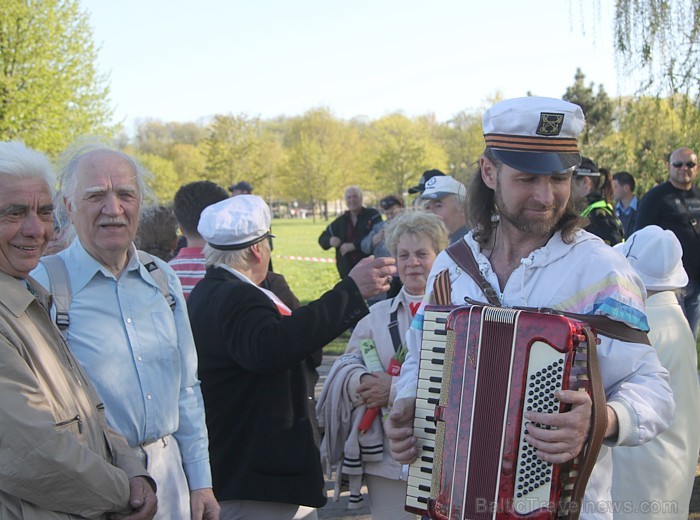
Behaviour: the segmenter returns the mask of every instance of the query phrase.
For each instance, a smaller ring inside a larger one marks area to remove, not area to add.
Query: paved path
[[[367,505],[366,490],[363,486],[363,491],[365,498],[365,504],[363,508],[356,510],[347,510],[348,498],[347,492],[342,495],[338,502],[333,502],[332,498],[334,482],[326,482],[327,495],[329,500],[326,506],[318,510],[318,515],[319,519],[352,520],[371,520],[371,516]],[[699,460],[693,492],[690,504],[690,514],[689,518],[695,520],[700,520],[700,460]],[[320,394],[321,389],[332,364],[338,357],[325,355],[322,364],[318,369],[320,377],[319,381],[316,387],[316,397]]]

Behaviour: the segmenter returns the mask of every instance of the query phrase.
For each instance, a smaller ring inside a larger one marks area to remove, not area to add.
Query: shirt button
[[[132,322],[131,318],[127,318],[126,321],[127,323],[131,323]]]
[[[147,397],[148,400],[151,400],[152,398],[151,394],[148,394]]]
[[[140,361],[142,361],[142,356],[137,356],[137,360]]]

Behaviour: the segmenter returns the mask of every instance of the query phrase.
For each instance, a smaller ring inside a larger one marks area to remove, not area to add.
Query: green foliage
[[[404,193],[407,189],[425,170],[433,168],[445,169],[447,160],[445,151],[436,141],[431,134],[434,124],[431,120],[425,118],[412,120],[401,114],[395,113],[382,118],[374,122],[371,127],[371,138],[374,149],[372,166],[378,181],[378,188],[386,192]]]
[[[580,106],[585,114],[586,122],[586,126],[580,138],[581,143],[585,146],[589,145],[593,146],[610,133],[613,117],[612,103],[602,85],[599,86],[597,93],[594,93],[594,83],[590,83],[589,87],[584,85],[585,76],[579,67],[576,72],[574,85],[566,89],[563,99],[576,104]]]
[[[0,140],[21,139],[29,146],[55,156],[78,137],[87,134],[109,134],[113,130],[108,124],[111,114],[107,99],[109,91],[104,78],[100,77],[95,68],[96,51],[87,15],[80,7],[78,0],[2,0],[0,4]]]
[[[700,149],[700,128],[692,123],[700,118],[697,108],[684,96],[679,95],[672,98],[665,99],[650,97],[631,98],[620,100],[613,111],[618,131],[610,133],[595,146],[583,147],[584,153],[595,159],[600,166],[609,167],[613,172],[624,170],[629,171],[635,177],[638,193],[642,194],[659,182],[666,180],[668,176],[668,158],[671,152],[684,145],[694,149]]]
[[[407,187],[416,183],[424,169],[439,168],[466,183],[484,147],[481,124],[481,111],[461,112],[445,123],[436,122],[432,116],[410,118],[400,114],[392,114],[373,121],[358,119],[346,121],[337,118],[326,108],[316,108],[300,116],[265,121],[244,116],[218,115],[208,124],[143,122],[137,130],[134,148],[157,177],[152,184],[162,204],[181,184],[202,178],[210,178],[225,187],[234,181],[247,180],[269,203],[297,201],[303,205],[311,203],[318,207],[341,198],[345,187],[356,184],[364,189],[366,205],[374,205],[379,197],[391,192],[405,193]],[[579,69],[563,97],[581,105],[586,116],[588,128],[580,140],[582,152],[613,172],[627,170],[635,176],[640,195],[668,175],[667,157],[672,151],[682,146],[700,150],[700,110],[691,98],[680,94],[667,98],[646,96],[610,99],[602,85],[586,84],[584,73]]]
[[[261,175],[260,171],[263,160],[261,156],[262,143],[261,138],[261,122],[259,118],[250,118],[245,115],[216,115],[208,129],[209,135],[204,141],[206,157],[205,177],[225,187],[239,181],[246,180],[254,185]]]
[[[167,159],[154,154],[136,154],[137,158],[152,175],[152,178],[146,183],[152,191],[157,203],[162,204],[167,204],[172,200],[176,192],[181,185],[172,162]]]
[[[670,94],[681,93],[691,95],[697,100],[700,93],[700,54],[698,47],[700,43],[700,3],[696,0],[616,0],[615,21],[615,41],[616,51],[627,71],[646,70],[646,78],[641,89],[653,89],[656,93],[665,92]]]
[[[358,179],[358,157],[354,152],[360,137],[356,129],[340,120],[336,119],[329,110],[321,108],[311,110],[299,117],[290,119],[287,123],[283,142],[286,153],[286,161],[283,167],[283,174],[288,187],[288,193],[303,202],[318,203],[326,202],[331,198],[340,197],[349,179]]]
[[[462,111],[449,120],[445,126],[440,129],[440,137],[448,158],[449,166],[449,173],[461,181],[466,183],[474,168],[484,148],[481,114],[472,114]]]

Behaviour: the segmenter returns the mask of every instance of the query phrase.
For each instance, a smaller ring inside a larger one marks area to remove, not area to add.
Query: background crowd
[[[61,156],[58,195],[47,159],[19,143],[0,143],[0,281],[3,285],[0,438],[13,437],[11,445],[0,444],[0,518],[99,518],[112,513],[134,519],[315,518],[326,500],[322,465],[337,472],[337,491],[349,487],[352,507],[362,502],[361,485],[366,482],[373,519],[416,518],[404,510],[406,483],[402,464],[416,455],[411,428],[416,354],[420,349],[423,304],[431,301],[435,267],[446,271],[455,304],[469,296],[483,300],[482,287],[468,285],[443,250],[451,244],[468,244],[503,305],[562,306],[580,313],[608,315],[648,334],[653,347],[604,337],[600,349],[608,398],[606,444],[615,447],[598,467],[586,500],[638,502],[653,497],[677,506],[670,518],[686,517],[698,451],[700,407],[695,346],[700,323],[700,191],[696,185],[698,158],[693,150],[681,146],[668,156],[668,179],[641,196],[630,173],[601,167],[574,145],[585,124],[580,107],[564,101],[533,97],[500,102],[483,116],[486,149],[472,178],[463,182],[436,169],[426,170],[409,192],[379,196],[379,210],[365,206],[361,188],[350,185],[343,194],[347,210],[328,224],[317,240],[321,249],[334,249],[340,281],[318,299],[302,306],[271,260],[273,234],[271,209],[246,180],[224,188],[211,181],[196,181],[179,187],[170,206],[143,207],[146,172],[132,156],[97,141],[82,141]],[[587,396],[562,394],[559,399],[573,406],[557,425],[560,438],[531,427],[530,441],[552,463],[568,461],[580,450],[591,414]],[[347,330],[352,331],[346,352],[333,366],[317,406],[313,398],[323,347]],[[556,131],[573,143],[567,152],[551,152],[535,119],[550,111],[565,114]],[[531,142],[534,154],[503,138],[515,134]],[[528,287],[522,271],[539,267]],[[545,282],[564,278],[571,275],[566,288]]]

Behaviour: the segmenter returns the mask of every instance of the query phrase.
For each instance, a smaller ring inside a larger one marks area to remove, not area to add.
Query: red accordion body
[[[583,323],[558,315],[476,305],[468,305],[451,310],[444,307],[426,307],[415,424],[420,456],[409,470],[407,509],[441,520],[530,519],[549,519],[561,514],[568,508],[578,469],[578,458],[566,465],[555,465],[542,461],[523,438],[528,424],[523,415],[526,410],[555,413],[567,411],[553,396],[557,389],[589,390],[586,358],[588,342]],[[439,326],[446,321],[446,333]]]

